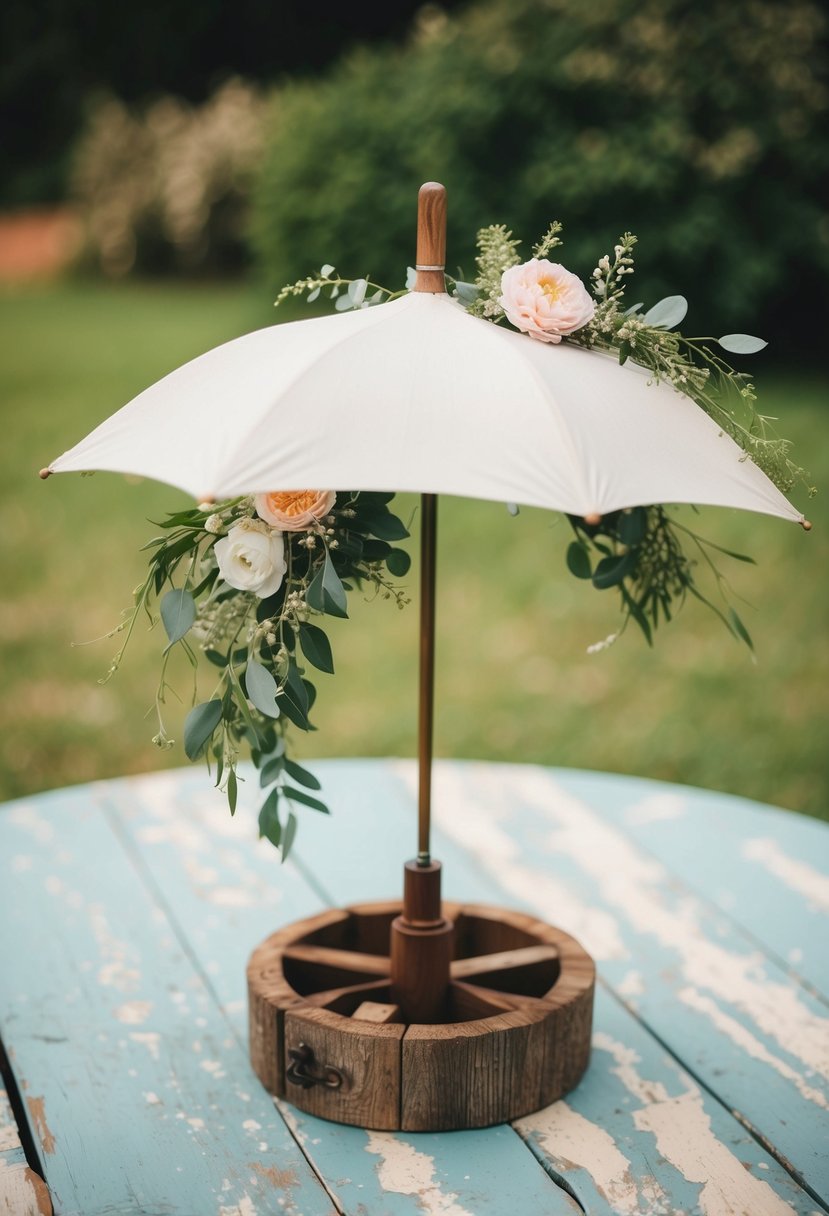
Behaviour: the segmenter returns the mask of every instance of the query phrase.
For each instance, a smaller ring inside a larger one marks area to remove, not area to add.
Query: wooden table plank
[[[811,1216],[816,1211],[813,1199],[774,1161],[741,1124],[695,1082],[602,985],[597,992],[592,1058],[587,1076],[572,1094],[542,1111],[518,1121],[515,1127],[537,1154],[567,1182],[586,1211],[604,1216],[637,1216],[641,1213],[701,1213],[713,1216],[779,1216],[793,1212]]]
[[[822,822],[729,795],[634,778],[557,769],[556,782],[561,789],[586,802],[683,879],[688,887],[716,904],[829,1001],[829,954],[825,942],[827,914],[829,910],[829,828]]]
[[[18,1128],[7,1093],[0,1086],[0,1216],[52,1216],[52,1207],[48,1191],[43,1180],[30,1169],[21,1142]]]
[[[231,821],[223,799],[213,792],[200,771],[103,783],[95,789],[108,813],[122,823],[129,850],[152,875],[162,901],[197,956],[230,1017],[240,1042],[246,1043],[245,966],[249,952],[258,942],[286,921],[321,910],[320,896],[310,894],[290,864],[280,868],[270,844],[256,841],[255,790],[243,785],[235,818]],[[449,1135],[403,1136],[369,1132],[316,1119],[279,1104],[345,1213],[375,1216],[503,1216],[520,1196],[527,1212],[569,1216],[578,1210],[570,1197],[553,1182],[512,1131],[504,1127]],[[326,853],[336,862],[340,841],[350,835],[352,825],[342,805],[329,826]],[[363,785],[361,799],[376,785],[379,800],[402,790],[396,777],[385,783],[383,766],[377,765]],[[384,880],[383,893],[391,897],[402,878],[403,844],[394,841],[395,871]],[[364,878],[353,897],[369,896],[364,867]]]
[[[597,1004],[595,1054],[584,1080],[565,1103],[549,1107],[553,1121],[573,1110],[566,1160],[553,1151],[554,1140],[540,1133],[529,1138],[550,1169],[562,1173],[590,1211],[671,1211],[672,1195],[695,1195],[701,1212],[739,1212],[754,1179],[757,1212],[814,1211],[814,1202],[725,1108],[676,1065],[638,1021],[615,1003],[600,999]],[[442,763],[436,769],[436,809],[440,826],[434,846],[444,865],[448,898],[506,903],[537,912],[580,937],[620,982],[630,976],[632,951],[642,975],[649,946],[632,931],[566,851],[556,858],[538,839],[537,823],[526,823],[520,808],[538,796],[537,781],[541,779],[544,833],[550,834],[549,801],[553,773],[532,769],[522,787],[523,767]],[[349,834],[337,835],[336,848],[323,848],[329,825],[308,820],[297,842],[303,858],[314,858],[314,875],[338,902],[388,896],[390,879],[415,832],[412,764],[382,765],[369,778],[369,767],[322,761],[314,767]],[[717,1095],[729,1087],[714,1072],[724,1057],[750,1072],[746,1083],[760,1084],[754,1062],[715,1027],[707,1036],[713,1061],[708,1071]],[[796,1091],[788,1107],[791,1137],[809,1137],[810,1108]],[[672,981],[662,979],[666,991],[660,1034],[669,1030],[672,1015],[683,1012]],[[590,808],[578,806],[580,850],[589,853],[594,844]],[[632,1145],[628,1153],[609,1151],[623,1131]],[[677,926],[684,926],[687,907],[677,901]],[[683,1130],[675,1141],[666,1140],[665,1125]],[[373,807],[367,793],[376,776],[378,799]],[[681,1034],[674,1035],[678,1055],[685,1055]],[[371,840],[372,862],[366,864],[366,840]],[[713,925],[712,934],[731,927],[727,922]],[[697,1155],[686,1157],[685,1136]],[[630,849],[626,836],[614,843]],[[819,1135],[812,1135],[816,1154]]]
[[[825,1151],[829,1129],[829,1021],[826,1006],[758,948],[756,941],[741,934],[734,922],[688,891],[682,878],[642,851],[623,830],[557,785],[555,772],[529,766],[445,765],[438,770],[436,784],[437,817],[442,829],[479,862],[489,880],[505,894],[573,933],[594,956],[604,977],[692,1073],[773,1147],[826,1203],[829,1198],[829,1160]]]
[[[331,1203],[269,1098],[261,1089],[233,1032],[88,790],[82,788],[7,806],[0,814],[0,893],[4,931],[0,945],[0,1031],[32,1118],[56,1212],[85,1215],[175,1212],[203,1216],[253,1216],[254,1212],[332,1213]]]
[[[196,961],[193,973],[210,999],[204,976],[227,1010],[238,1037],[243,1035],[243,966],[249,947],[284,920],[318,910],[322,886],[340,903],[395,895],[402,861],[414,848],[412,766],[329,761],[316,766],[335,810],[333,823],[308,813],[298,840],[299,869],[311,868],[310,887],[292,867],[278,868],[266,846],[252,845],[253,821],[243,807],[233,823],[198,771],[92,787],[113,823],[127,816],[120,838],[149,884],[166,931],[174,926]],[[520,1131],[547,1171],[558,1172],[590,1212],[675,1212],[679,1201],[711,1216],[745,1210],[756,1216],[783,1211],[811,1212],[815,1205],[715,1099],[686,1075],[627,1010],[605,995],[598,1002],[594,1059],[583,1083],[568,1098],[520,1124]],[[551,813],[550,772],[514,770],[506,766],[444,765],[438,770],[438,811],[449,832],[435,849],[447,864],[447,896],[524,906],[568,928],[604,958],[604,972],[652,1021],[652,1012],[635,993],[638,955],[655,967],[654,945],[636,924],[618,890],[596,896],[593,870],[564,832],[577,808],[582,835],[611,830],[614,847],[631,846],[629,834],[562,790]],[[514,1211],[572,1212],[572,1202],[548,1178],[513,1132],[505,1128],[440,1136],[380,1136],[295,1115],[283,1107],[318,1168],[333,1186],[344,1212],[492,1216]],[[646,878],[646,905],[664,913],[665,884],[676,900],[671,913],[685,930],[689,905],[669,870],[659,883],[642,865],[654,862],[639,849],[631,856]],[[677,1006],[676,981],[662,976],[665,992],[653,1003],[660,1018]],[[801,1099],[794,1128],[805,1128],[809,1107]],[[745,945],[729,922],[728,951]],[[716,1051],[730,1041],[722,1029],[713,1028]],[[496,877],[494,863],[500,853],[505,864]],[[226,1212],[248,1216],[238,1202]],[[714,918],[712,942],[723,926]],[[223,1080],[221,1092],[239,1084]]]

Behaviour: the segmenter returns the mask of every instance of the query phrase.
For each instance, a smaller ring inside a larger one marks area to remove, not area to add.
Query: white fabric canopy
[[[180,487],[200,500],[254,492],[310,488],[417,491],[499,500],[589,515],[641,504],[682,502],[743,508],[798,521],[803,517],[727,435],[688,398],[664,384],[648,384],[649,374],[629,362],[621,368],[614,357],[567,344],[549,345],[473,317],[448,296],[415,292],[383,306],[269,327],[220,346],[186,364],[140,394],[49,467],[54,472],[100,469],[147,476]]]

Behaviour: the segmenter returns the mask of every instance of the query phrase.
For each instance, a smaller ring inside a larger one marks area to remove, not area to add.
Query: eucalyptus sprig
[[[259,814],[259,832],[278,848],[283,860],[288,856],[296,833],[298,808],[327,813],[317,778],[290,756],[290,728],[312,732],[311,714],[317,694],[310,672],[334,673],[332,647],[323,626],[325,616],[346,618],[349,595],[367,588],[403,608],[409,598],[395,580],[405,576],[410,566],[409,554],[396,543],[409,536],[406,526],[388,507],[393,494],[338,492],[330,513],[300,530],[274,533],[284,545],[285,574],[272,594],[262,596],[231,585],[225,580],[215,550],[217,542],[240,526],[268,531],[268,526],[257,520],[254,500],[246,497],[175,513],[156,525],[163,531],[144,547],[150,552],[148,575],[135,592],[133,609],[117,631],[127,635],[108,672],[117,670],[138,617],[146,615],[152,628],[161,623],[166,637],[154,707],[159,726],[152,742],[166,748],[175,743],[166,725],[169,661],[176,651],[183,653],[192,671],[191,707],[183,726],[184,752],[191,761],[204,757],[215,769],[215,784],[225,792],[231,813],[235,812],[238,793],[237,761],[248,749],[266,794]],[[199,696],[199,666],[213,673],[207,694]]]

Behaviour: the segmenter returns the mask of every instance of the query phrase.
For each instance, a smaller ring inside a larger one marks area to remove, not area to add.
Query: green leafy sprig
[[[307,808],[327,814],[317,777],[290,757],[290,728],[313,732],[311,714],[317,694],[310,671],[334,674],[332,647],[323,626],[325,616],[347,617],[348,594],[368,588],[403,607],[409,599],[394,580],[407,574],[411,557],[396,544],[409,535],[406,526],[388,507],[393,494],[338,492],[331,513],[302,532],[283,532],[286,572],[278,589],[266,598],[233,587],[223,580],[213,546],[238,522],[254,518],[253,499],[241,498],[172,514],[157,526],[163,531],[144,547],[150,552],[148,575],[135,592],[133,608],[117,631],[127,633],[106,677],[116,672],[137,621],[144,614],[153,627],[160,621],[167,638],[155,702],[158,729],[153,741],[162,748],[174,745],[165,723],[169,659],[177,649],[185,655],[193,674],[190,710],[183,727],[183,747],[190,761],[205,757],[215,768],[215,784],[225,791],[231,814],[235,813],[238,790],[237,761],[248,748],[266,794],[259,815],[259,832],[278,848],[284,861],[296,834],[298,809]],[[214,681],[206,697],[200,695],[197,673],[203,657]]]
[[[767,345],[762,339],[739,333],[716,338],[686,337],[676,329],[687,313],[687,300],[678,294],[659,301],[643,313],[641,302],[628,306],[624,292],[633,273],[636,236],[626,231],[610,253],[601,257],[590,278],[596,302],[593,318],[581,329],[563,336],[561,340],[615,352],[622,365],[629,359],[651,372],[654,382],[665,381],[692,398],[785,494],[799,481],[814,493],[804,470],[790,458],[791,443],[776,432],[773,419],[758,412],[752,377],[733,368],[719,351],[743,355],[755,353]],[[730,600],[729,584],[713,560],[715,552],[743,562],[753,559],[718,547],[675,519],[662,504],[609,513],[596,526],[570,516],[577,537],[568,550],[567,566],[575,576],[589,580],[597,590],[618,589],[622,614],[621,628],[591,650],[605,649],[634,620],[650,645],[658,623],[670,621],[689,595],[704,603],[719,617],[734,637],[752,648],[750,635]],[[482,227],[477,234],[476,278],[473,284],[446,275],[447,289],[474,315],[500,324],[508,320],[500,303],[503,272],[520,263],[519,241],[504,224]],[[329,264],[316,276],[284,288],[276,303],[290,295],[307,294],[309,301],[317,299],[321,289],[330,288],[339,308],[363,308],[404,294],[360,280],[335,279]],[[562,224],[554,220],[532,250],[534,258],[545,258],[562,244]],[[695,576],[700,567],[713,578],[719,603],[701,591]],[[406,290],[414,286],[414,271],[409,267]]]

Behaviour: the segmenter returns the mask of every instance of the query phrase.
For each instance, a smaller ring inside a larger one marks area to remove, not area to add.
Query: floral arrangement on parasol
[[[401,291],[338,276],[332,266],[285,288],[278,297],[330,295],[338,315],[271,327],[212,350],[149,388],[48,468],[48,472],[102,468],[148,475],[191,491],[199,506],[169,516],[149,544],[149,571],[136,596],[113,672],[141,613],[162,622],[167,638],[157,699],[157,745],[172,746],[163,718],[169,655],[179,645],[193,665],[193,705],[183,727],[188,758],[206,757],[235,812],[239,752],[249,749],[266,793],[259,815],[259,831],[287,858],[297,829],[297,806],[325,812],[316,777],[288,755],[287,726],[308,730],[315,694],[310,671],[334,672],[323,618],[347,616],[348,595],[367,591],[404,607],[408,528],[393,511],[394,489],[422,493],[419,853],[405,868],[404,904],[335,911],[280,932],[253,953],[249,970],[253,1064],[267,1086],[313,1111],[342,1121],[413,1129],[471,1126],[517,1116],[560,1095],[574,1084],[588,1062],[593,963],[568,934],[501,909],[455,909],[441,904],[440,865],[430,857],[430,822],[437,494],[446,492],[556,509],[567,514],[575,534],[565,556],[572,575],[620,595],[621,628],[593,649],[604,649],[632,619],[648,640],[690,594],[706,602],[738,639],[752,645],[712,558],[721,550],[679,520],[665,503],[720,504],[770,513],[811,526],[783,495],[804,475],[756,405],[752,382],[716,352],[752,353],[766,344],[746,335],[688,339],[676,330],[687,309],[681,296],[661,301],[647,311],[624,300],[636,239],[627,233],[593,271],[591,289],[548,256],[562,241],[555,223],[522,263],[516,239],[500,225],[478,233],[477,279],[471,284],[445,274],[445,190],[429,183],[420,194],[417,264]],[[484,1093],[475,1078],[480,1056],[461,1087],[440,1079],[460,1023],[494,1066],[513,1030],[526,1051],[533,1035],[546,1062],[530,1092],[503,1077]],[[381,1110],[370,1094],[386,1064],[392,1090]],[[200,701],[195,679],[202,658],[211,669],[212,691]],[[314,1052],[346,1052],[348,1067],[314,1064]],[[701,589],[696,578],[700,556],[721,604]],[[393,1054],[379,1065],[372,1054],[384,1042]],[[153,442],[160,424],[167,442]]]
[[[164,716],[168,661],[176,644],[185,651],[194,671],[193,706],[184,724],[184,750],[189,759],[208,759],[234,813],[238,792],[236,768],[240,753],[250,752],[266,793],[259,816],[260,832],[287,858],[296,834],[296,805],[326,812],[316,777],[289,756],[290,727],[308,732],[316,691],[313,672],[334,673],[333,653],[323,626],[323,616],[347,617],[348,592],[370,590],[402,608],[409,601],[403,584],[411,559],[396,543],[408,537],[407,527],[390,509],[393,493],[322,490],[282,491],[241,496],[170,515],[160,526],[164,533],[149,542],[149,571],[125,624],[128,639],[143,612],[153,628],[161,620],[167,637],[155,707],[159,727],[152,741],[161,748],[174,746]],[[557,221],[534,248],[532,260],[519,262],[517,240],[501,225],[478,232],[478,276],[473,284],[445,276],[452,295],[474,316],[509,325],[539,342],[610,351],[647,369],[655,382],[663,381],[694,399],[784,493],[806,475],[789,457],[789,445],[758,410],[750,377],[730,366],[709,344],[743,355],[761,350],[765,341],[738,333],[715,339],[687,338],[676,330],[688,307],[682,296],[667,297],[642,314],[642,304],[626,307],[625,286],[634,269],[635,237],[626,232],[610,255],[602,255],[592,275],[592,296],[578,277],[546,256],[562,242]],[[717,552],[741,561],[752,561],[706,540],[660,503],[585,516],[567,514],[575,535],[565,554],[569,572],[600,590],[617,589],[622,625],[590,651],[606,649],[633,620],[651,645],[656,626],[671,619],[689,594],[705,602],[737,639],[751,646],[751,637],[728,596],[728,586],[713,560]],[[338,311],[362,310],[400,298],[414,287],[416,271],[410,268],[407,286],[397,292],[362,279],[343,279],[328,264],[317,274],[282,289],[276,304],[301,293],[312,303],[325,291]],[[200,658],[213,668],[214,686],[208,699],[199,701],[196,677]],[[701,588],[696,577],[699,560],[713,580],[721,606]],[[112,664],[110,675],[120,666],[126,642]]]

